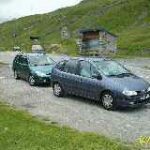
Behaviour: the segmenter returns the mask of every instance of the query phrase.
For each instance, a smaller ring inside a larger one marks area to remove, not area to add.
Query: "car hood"
[[[46,66],[39,66],[31,67],[31,70],[34,72],[38,71],[46,74],[50,74],[52,71],[52,69],[54,65],[48,65]]]
[[[143,79],[139,77],[135,76],[131,76],[127,77],[120,77],[122,78],[117,77],[113,77],[109,78],[110,84],[112,84],[112,86],[115,85],[114,87],[114,89],[116,85],[117,89],[121,90],[125,90],[138,91],[144,90],[148,89],[148,88],[150,85],[150,84]]]

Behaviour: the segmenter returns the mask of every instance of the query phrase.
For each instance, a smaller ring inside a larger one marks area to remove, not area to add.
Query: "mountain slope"
[[[115,34],[119,36],[118,42],[119,54],[128,55],[143,55],[145,56],[150,55],[150,0],[91,0],[83,0],[81,3],[75,6],[58,10],[54,12],[42,15],[37,15],[26,17],[16,20],[5,23],[0,26],[0,48],[5,50],[9,50],[15,43],[20,46],[27,51],[29,51],[31,46],[30,35],[40,36],[41,40],[48,51],[50,51],[51,44],[62,44],[59,48],[59,52],[75,55],[77,52],[75,42],[77,36],[76,32],[81,28],[95,28],[101,26],[105,27],[108,30]],[[71,32],[71,39],[67,41],[61,39],[60,30],[63,25],[67,26]],[[14,41],[13,34],[14,32],[17,33],[17,37]]]

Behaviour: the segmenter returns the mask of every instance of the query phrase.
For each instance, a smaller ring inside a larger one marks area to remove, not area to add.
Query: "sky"
[[[60,8],[74,5],[78,4],[78,3],[83,0],[0,0],[0,22],[1,22],[12,19],[35,14],[41,14],[49,12],[56,10]]]

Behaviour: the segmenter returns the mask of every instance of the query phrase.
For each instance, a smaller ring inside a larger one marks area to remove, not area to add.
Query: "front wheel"
[[[34,86],[35,85],[35,81],[34,77],[30,75],[28,81],[31,86]]]
[[[112,93],[110,92],[104,92],[101,97],[102,104],[105,109],[107,110],[111,110],[115,109],[116,105],[115,107],[115,101]]]
[[[64,91],[62,87],[59,83],[54,83],[53,88],[53,92],[55,96],[59,97],[63,97],[64,95]]]

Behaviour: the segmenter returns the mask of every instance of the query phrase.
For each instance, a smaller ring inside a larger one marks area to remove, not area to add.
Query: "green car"
[[[17,79],[23,79],[27,81],[28,81],[31,86],[42,84],[50,84],[51,82],[51,73],[52,69],[55,64],[55,61],[48,56],[49,55],[43,54],[33,54],[27,53],[29,54],[19,54],[14,58],[13,62],[13,66],[14,78]]]

